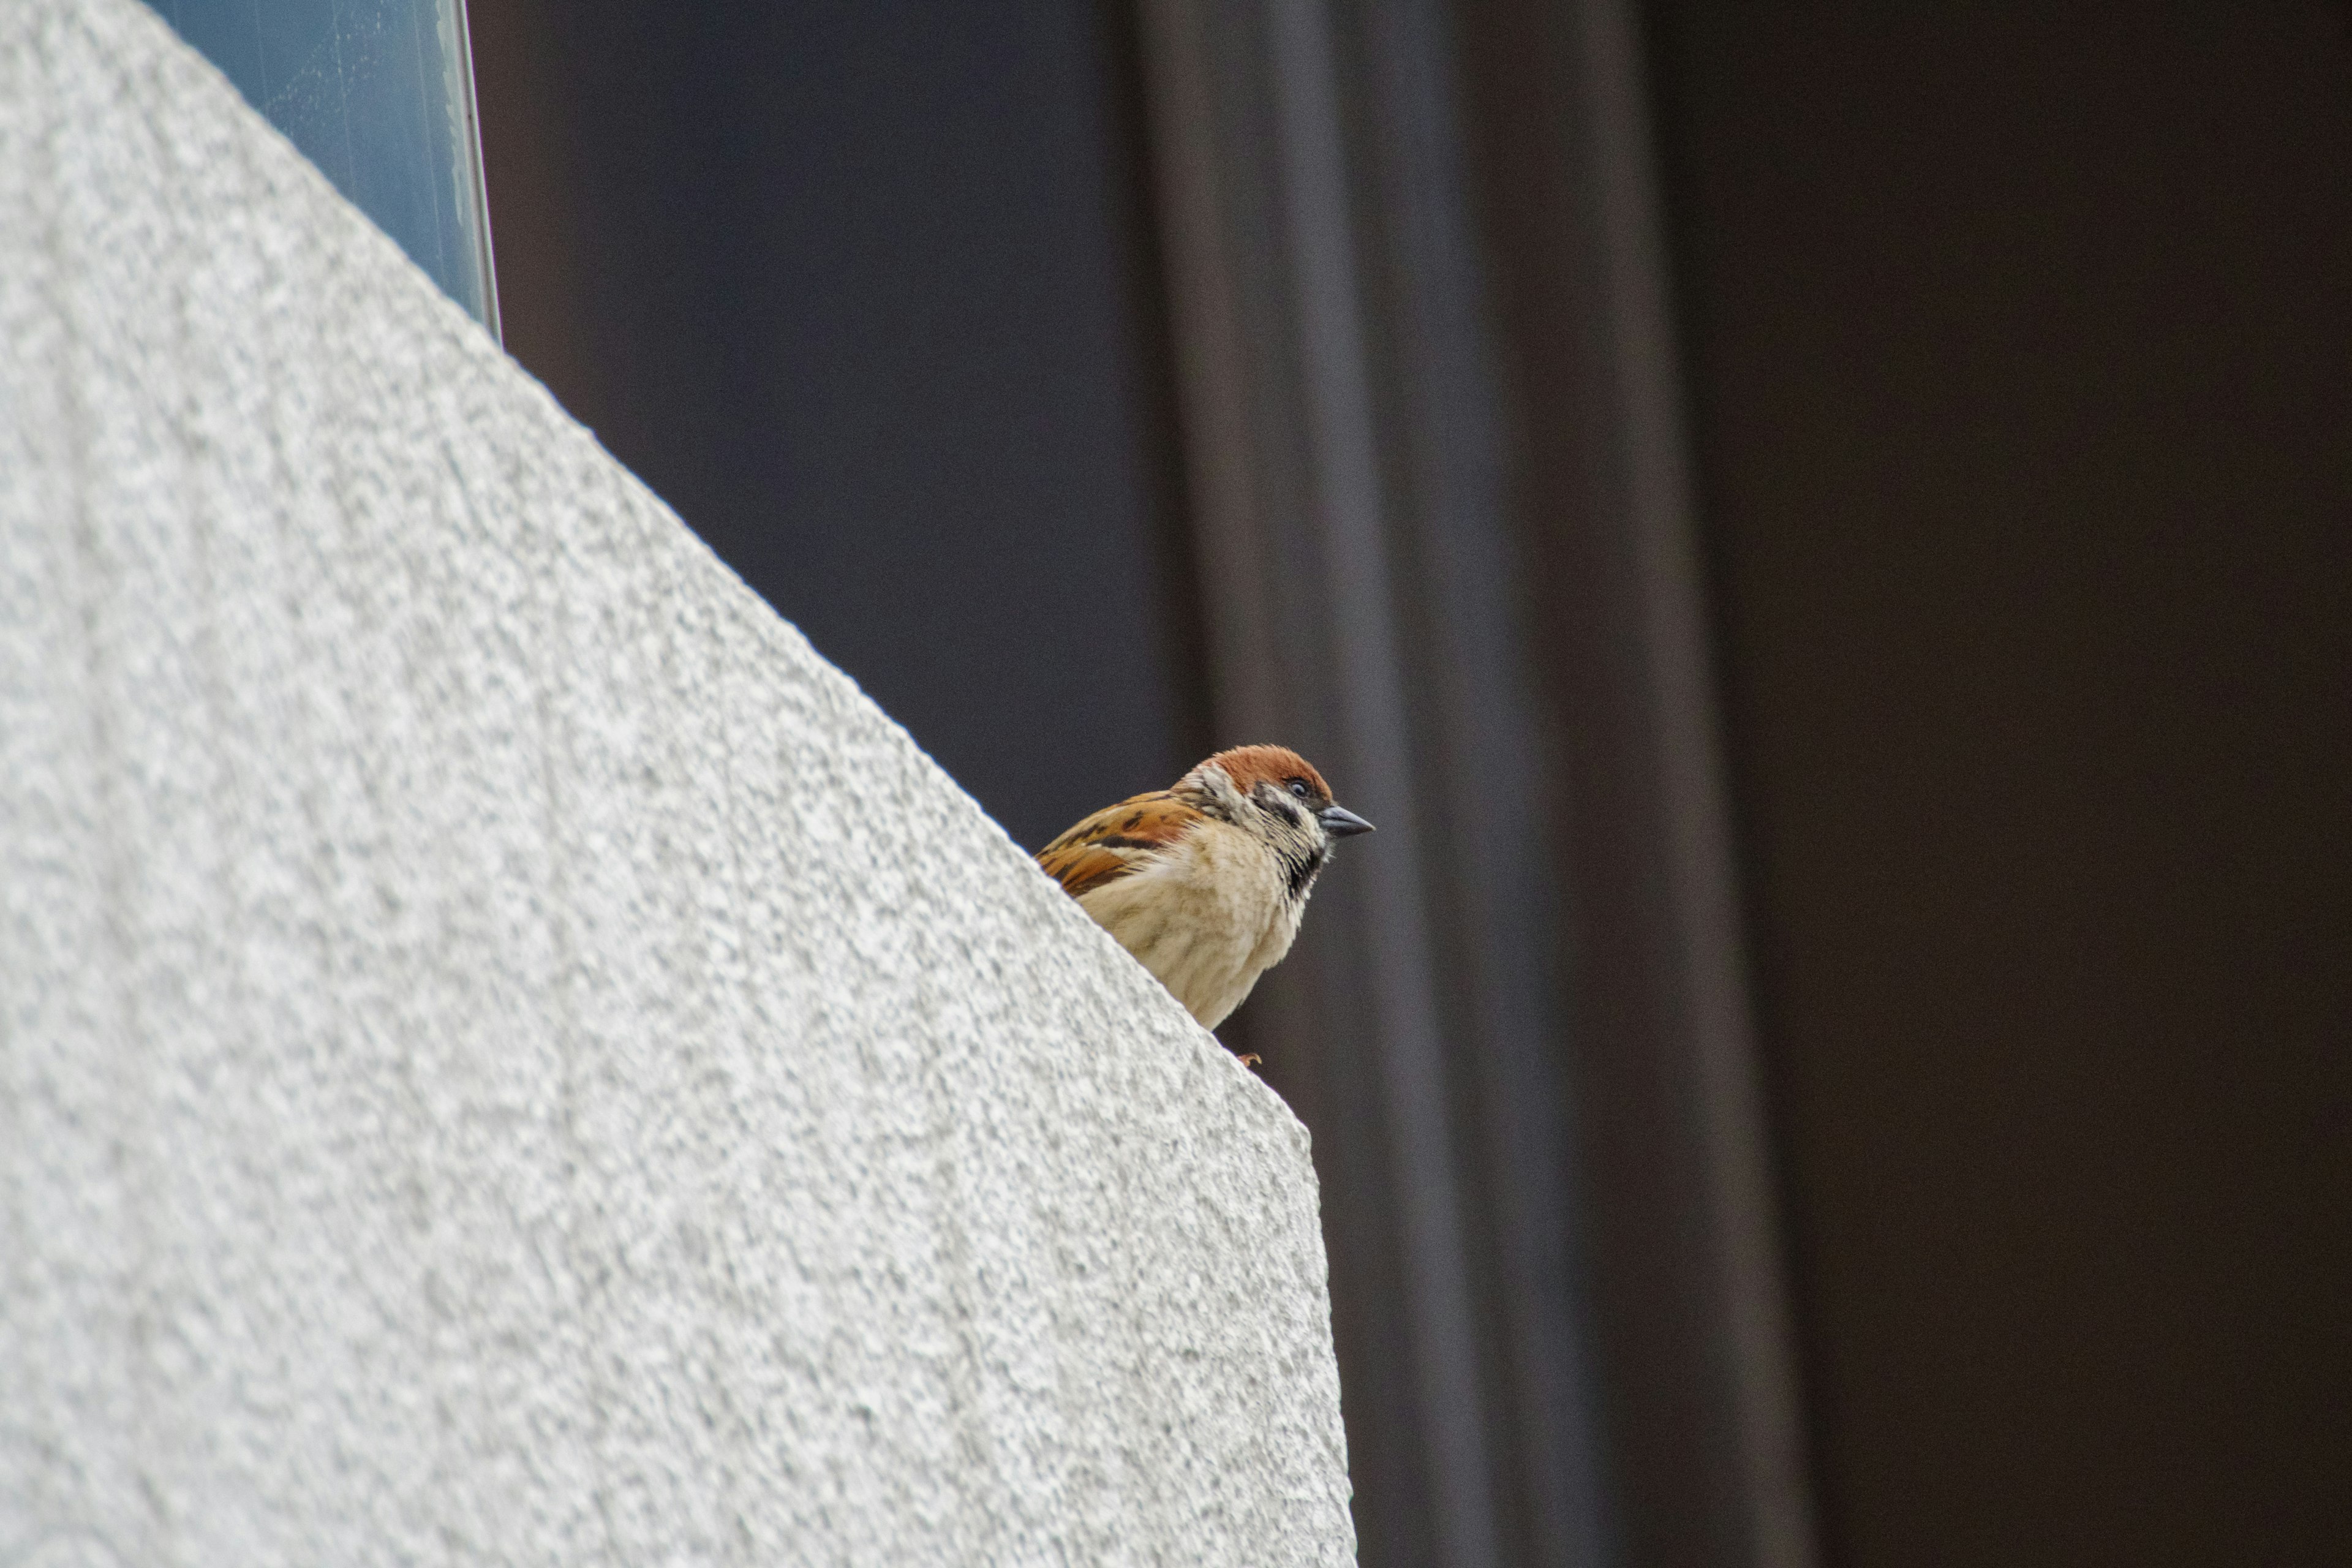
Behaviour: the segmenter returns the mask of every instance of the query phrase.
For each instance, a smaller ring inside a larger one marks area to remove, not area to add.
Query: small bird
[[[1337,839],[1373,830],[1373,824],[1337,805],[1320,773],[1296,752],[1275,745],[1251,745],[1221,752],[1200,763],[1170,789],[1140,795],[1087,816],[1037,853],[1037,861],[1087,912],[1150,971],[1203,1026],[1214,1028],[1247,996],[1260,974],[1285,957],[1297,935],[1309,893]]]

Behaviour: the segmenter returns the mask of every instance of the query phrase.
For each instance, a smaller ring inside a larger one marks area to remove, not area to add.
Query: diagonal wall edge
[[[1317,1194],[1297,1121],[1066,901],[908,739],[743,586],[135,0],[20,0],[0,9],[0,1563],[1345,1563],[1352,1549]]]

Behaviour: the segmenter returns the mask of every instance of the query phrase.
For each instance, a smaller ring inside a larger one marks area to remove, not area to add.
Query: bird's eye
[[[1293,779],[1288,782],[1288,788],[1295,796],[1302,800],[1307,798],[1308,789],[1304,780]]]

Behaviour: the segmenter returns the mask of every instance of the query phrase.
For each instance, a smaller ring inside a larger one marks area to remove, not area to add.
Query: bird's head
[[[1329,789],[1319,772],[1297,752],[1277,745],[1251,745],[1219,752],[1197,766],[1178,787],[1196,797],[1203,809],[1264,837],[1287,858],[1303,860],[1310,876],[1328,855],[1331,844],[1339,838],[1374,830],[1371,823],[1335,803]]]

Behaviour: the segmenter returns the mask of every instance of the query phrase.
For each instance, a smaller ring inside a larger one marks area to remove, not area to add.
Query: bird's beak
[[[1334,838],[1375,831],[1374,824],[1335,804],[1319,810],[1318,816],[1328,835]]]

